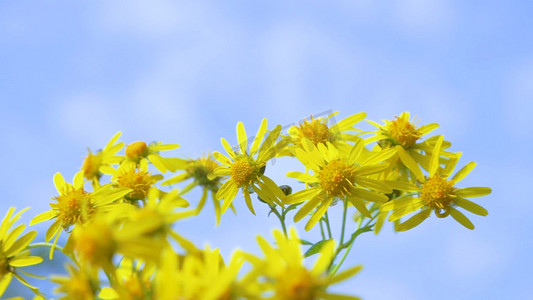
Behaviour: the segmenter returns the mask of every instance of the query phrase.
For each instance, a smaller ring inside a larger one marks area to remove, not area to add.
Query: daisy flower
[[[61,300],[80,299],[91,300],[96,299],[96,294],[100,285],[98,278],[94,274],[90,274],[86,269],[78,269],[71,265],[67,265],[66,267],[68,274],[67,276],[52,276],[51,281],[59,285],[55,290],[56,293],[63,294],[62,296],[57,299]]]
[[[468,218],[455,207],[459,207],[478,215],[484,216],[488,215],[487,210],[466,198],[485,196],[491,193],[491,189],[487,187],[478,187],[456,188],[455,185],[463,179],[476,165],[474,162],[470,162],[457,172],[453,177],[449,178],[454,169],[453,167],[449,168],[441,169],[439,165],[439,155],[443,140],[441,135],[435,144],[429,167],[429,177],[421,179],[419,185],[410,184],[410,192],[417,194],[419,196],[406,196],[395,199],[383,204],[380,208],[381,211],[393,211],[389,217],[389,221],[393,221],[398,220],[410,213],[421,210],[406,221],[397,225],[395,230],[402,231],[408,230],[418,225],[430,216],[432,210],[438,218],[443,218],[449,215],[466,228],[474,230],[474,226]],[[409,164],[408,167],[414,172],[421,172],[417,164]]]
[[[130,188],[114,188],[109,184],[99,187],[93,192],[87,192],[84,188],[84,183],[83,174],[80,170],[74,177],[73,184],[67,183],[59,172],[54,175],[54,184],[59,195],[53,198],[58,203],[50,203],[51,209],[34,217],[29,224],[32,225],[49,220],[54,219],[54,223],[49,228],[46,233],[45,237],[46,243],[56,236],[50,251],[50,259],[53,259],[53,253],[62,229],[68,230],[71,226],[84,223],[91,218],[96,211],[101,208],[109,205],[115,201],[123,197],[132,191]]]
[[[348,154],[337,149],[330,143],[320,144],[316,147],[310,142],[304,143],[305,149],[294,148],[294,155],[309,169],[313,171],[314,175],[298,172],[288,172],[287,176],[295,178],[310,187],[288,196],[283,203],[290,204],[305,203],[294,216],[294,221],[298,222],[314,210],[311,217],[305,226],[305,230],[310,230],[324,215],[335,199],[347,200],[364,215],[371,218],[370,213],[366,207],[366,201],[379,202],[386,202],[389,198],[383,194],[393,192],[386,183],[366,177],[380,172],[387,168],[388,164],[381,164],[381,160],[388,158],[379,153],[361,162],[360,155],[364,147],[363,143],[360,139]]]
[[[84,178],[88,180],[93,182],[93,184],[97,184],[102,174],[111,174],[114,170],[110,165],[119,164],[124,158],[115,154],[124,147],[124,142],[116,143],[118,139],[121,135],[121,132],[117,132],[111,139],[103,149],[98,151],[96,154],[93,154],[90,149],[88,154],[85,158],[81,169],[83,173]]]
[[[288,141],[284,140],[276,142],[280,134],[281,126],[279,125],[265,137],[267,129],[267,120],[263,119],[259,129],[253,141],[250,149],[248,149],[248,142],[243,123],[239,122],[237,126],[237,135],[239,146],[237,150],[232,149],[229,143],[223,137],[221,140],[223,146],[228,153],[229,157],[217,152],[212,153],[214,157],[223,165],[215,170],[215,175],[220,176],[230,176],[219,189],[216,195],[217,199],[223,200],[222,207],[223,214],[231,204],[241,188],[247,205],[250,211],[255,215],[250,195],[250,188],[257,193],[261,199],[272,205],[277,204],[282,206],[282,202],[278,199],[284,199],[285,195],[281,189],[268,177],[264,175],[267,162],[274,157],[285,147]]]
[[[367,138],[364,143],[368,144],[377,141],[380,148],[384,151],[394,151],[395,155],[391,157],[391,162],[400,161],[403,165],[407,167],[406,171],[413,172],[414,177],[419,180],[424,178],[422,171],[418,168],[409,168],[408,165],[420,164],[423,168],[428,169],[429,159],[438,136],[432,137],[424,141],[420,142],[421,138],[440,126],[436,123],[432,123],[417,127],[412,123],[415,121],[410,121],[410,113],[404,112],[394,120],[390,121],[386,120],[383,126],[371,121],[367,121],[379,129],[373,132],[375,136]],[[440,155],[449,158],[455,158],[458,154],[442,151],[452,145],[448,142],[443,140]],[[390,163],[391,168],[397,167],[395,163]],[[441,158],[444,164],[450,161]],[[426,155],[421,154],[422,150]]]
[[[139,200],[145,201],[149,191],[157,181],[163,179],[162,175],[152,175],[148,170],[148,164],[145,159],[136,165],[128,164],[123,164],[115,171],[111,181],[114,182],[117,187],[128,188],[132,190],[124,198],[134,204]]]
[[[155,166],[160,172],[164,173],[168,171],[174,172],[185,162],[183,159],[162,157],[159,153],[161,151],[166,151],[175,149],[180,146],[177,144],[163,144],[160,142],[155,142],[148,145],[143,141],[138,141],[126,146],[125,153],[126,159],[121,164],[129,164],[135,166],[143,160],[147,160]]]
[[[336,243],[332,240],[325,242],[320,251],[317,259],[313,267],[309,270],[304,264],[304,257],[301,247],[301,242],[294,228],[290,228],[288,238],[279,230],[274,231],[275,244],[277,248],[272,247],[263,237],[259,236],[257,239],[260,247],[265,256],[263,259],[248,255],[249,258],[254,267],[254,271],[266,279],[264,286],[265,291],[274,293],[266,299],[289,300],[296,300],[319,299],[333,300],[338,299],[361,299],[353,296],[334,294],[327,291],[329,287],[353,276],[361,270],[362,266],[353,267],[334,275],[328,275],[328,269],[332,262],[335,252],[334,248]]]
[[[336,146],[338,149],[349,150],[350,146],[346,141],[353,141],[356,136],[348,131],[362,131],[353,127],[354,125],[362,120],[366,117],[366,113],[363,112],[352,115],[334,124],[327,125],[338,112],[334,112],[323,118],[315,118],[311,116],[310,120],[306,120],[298,125],[290,127],[288,131],[292,139],[292,143],[301,147],[306,139],[311,141],[314,145],[323,144],[329,142]]]
[[[162,186],[176,184],[186,180],[193,179],[181,192],[182,195],[188,192],[196,186],[200,186],[203,190],[202,195],[196,209],[197,214],[201,211],[205,204],[207,199],[208,193],[210,193],[214,205],[216,217],[216,224],[220,224],[221,210],[220,201],[215,197],[221,185],[221,178],[215,174],[215,170],[221,166],[212,158],[211,154],[201,158],[188,160],[186,165],[177,169],[185,171],[184,172],[168,179],[161,184]]]
[[[32,290],[34,293],[38,294],[38,288],[31,285],[17,272],[34,277],[39,277],[18,269],[19,268],[34,265],[41,263],[43,259],[37,256],[31,256],[27,246],[33,241],[37,234],[37,231],[31,231],[21,236],[26,226],[21,224],[13,229],[10,229],[20,217],[22,213],[30,208],[23,209],[14,215],[15,207],[10,207],[0,226],[0,296],[2,296],[14,276],[17,279],[23,284]]]

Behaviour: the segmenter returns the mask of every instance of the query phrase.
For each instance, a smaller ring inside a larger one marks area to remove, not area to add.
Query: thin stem
[[[39,242],[41,243],[35,243],[28,245],[28,247],[26,248],[30,249],[42,247],[46,247],[50,248],[54,245],[49,243]],[[59,251],[63,252],[63,248],[61,246],[57,245],[55,246],[55,250],[59,250]]]
[[[345,260],[352,247],[354,243],[354,241],[353,239],[351,243],[350,243],[343,256],[337,265],[336,264],[333,270],[332,269],[331,275],[337,274],[336,273]]]
[[[332,239],[332,235],[330,226],[329,219],[327,211],[325,213],[325,217],[326,225],[329,237],[329,239]]]
[[[340,245],[342,245],[344,241],[345,229],[346,224],[347,210],[348,204],[347,200],[344,200],[343,204],[343,214],[342,225],[340,241]]]
[[[66,253],[64,252],[64,248],[56,244],[54,248],[54,250],[58,250],[66,256],[68,257],[79,267],[80,265],[74,256],[73,253]],[[45,247],[52,248],[53,246],[53,244],[41,242],[37,243],[35,243],[28,245],[27,249],[32,249],[41,247]]]
[[[274,212],[280,221],[282,228],[283,231],[285,236],[287,237],[288,236],[286,227],[285,222],[284,214],[280,214],[276,208],[275,206],[269,206],[271,207],[271,211]]]
[[[319,222],[321,231],[322,240],[326,240],[325,235],[324,229],[323,226],[323,221],[322,218]]]

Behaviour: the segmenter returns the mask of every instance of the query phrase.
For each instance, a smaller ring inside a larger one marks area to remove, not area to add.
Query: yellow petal
[[[308,188],[310,189],[305,189],[296,193],[290,195],[285,198],[284,203],[289,204],[295,204],[300,203],[313,198],[318,195],[321,191],[319,188]]]
[[[421,223],[426,219],[428,218],[432,210],[426,209],[412,216],[411,218],[404,222],[399,224],[395,227],[397,231],[405,231],[411,229],[415,227]]]
[[[64,191],[64,187],[66,183],[61,173],[57,172],[56,174],[55,172],[53,179],[55,187],[57,191],[60,195],[62,195]]]
[[[25,256],[18,258],[16,257],[11,260],[10,259],[9,265],[13,266],[14,267],[23,267],[38,264],[42,262],[43,261],[42,257],[36,256]]]
[[[245,154],[247,149],[247,137],[244,126],[242,122],[238,122],[237,127],[237,137],[239,145],[241,150],[241,154]]]
[[[295,215],[294,218],[294,222],[298,222],[311,212],[314,208],[316,208],[323,199],[322,195],[320,193],[303,205],[300,209]]]
[[[479,197],[487,195],[491,193],[491,189],[487,187],[469,187],[467,188],[463,188],[456,190],[456,195],[463,198],[468,198]]]
[[[486,209],[479,205],[466,199],[460,198],[454,198],[454,203],[458,206],[463,208],[475,214],[482,216],[486,216],[488,215],[488,211]]]
[[[332,285],[343,281],[350,278],[358,273],[362,270],[363,266],[359,265],[359,266],[352,267],[332,276],[328,281],[328,285]]]
[[[392,191],[391,187],[386,183],[385,182],[369,178],[358,176],[357,175],[354,179],[355,182],[363,187],[371,189],[376,191],[379,192],[387,194],[391,193]]]
[[[252,144],[250,151],[250,156],[252,156],[256,153],[259,148],[260,144],[264,137],[267,129],[267,120],[265,117],[262,121],[255,138]]]
[[[462,168],[450,179],[456,183],[460,181],[469,173],[475,168],[476,164],[475,162],[470,162],[467,164]]]
[[[395,148],[403,164],[410,170],[411,170],[418,180],[425,183],[425,179],[423,174],[420,168],[416,162],[405,150],[402,146],[398,145]]]
[[[324,215],[329,207],[333,199],[333,198],[329,197],[325,199],[324,199],[318,207],[316,211],[314,212],[309,220],[306,224],[305,226],[305,230],[308,231],[313,227],[314,227]]]
[[[450,208],[450,215],[458,222],[465,227],[472,230],[474,229],[474,226],[468,218],[463,214],[459,211],[453,208]]]
[[[429,169],[428,171],[430,176],[432,176],[438,171],[439,165],[439,161],[442,143],[443,141],[443,137],[444,136],[440,135],[437,140],[434,147],[432,156],[431,157],[429,165]]]
[[[385,202],[389,200],[387,196],[371,191],[358,188],[355,188],[351,190],[352,194],[357,197],[363,199],[367,201],[378,202]]]

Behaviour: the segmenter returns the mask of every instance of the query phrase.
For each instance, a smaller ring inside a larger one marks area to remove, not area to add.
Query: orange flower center
[[[318,175],[319,181],[322,187],[326,192],[330,196],[339,197],[343,197],[350,193],[350,188],[354,186],[353,178],[355,170],[355,166],[346,164],[343,160],[336,160],[330,162],[320,171]]]
[[[239,188],[240,187],[251,184],[255,180],[261,175],[264,165],[259,164],[249,157],[245,155],[241,155],[243,156],[237,157],[235,161],[230,168],[231,177]]]
[[[431,177],[423,184],[421,197],[431,209],[434,209],[437,216],[440,217],[446,217],[449,213],[449,207],[455,197],[455,189],[453,181],[448,181],[438,175],[435,175]]]
[[[147,156],[149,152],[149,151],[148,147],[146,143],[142,141],[137,141],[127,146],[125,150],[126,157],[132,160],[136,161],[143,157]]]
[[[145,199],[147,195],[149,190],[152,186],[157,180],[148,172],[136,169],[135,167],[131,167],[131,168],[125,171],[117,177],[117,182],[121,187],[125,187],[133,189],[126,197],[132,200],[141,200]]]
[[[310,121],[305,120],[304,123],[299,125],[298,129],[300,136],[308,139],[313,142],[316,146],[318,143],[325,143],[329,141],[332,141],[333,137],[328,127],[325,123],[325,120],[313,119]]]
[[[97,179],[100,175],[99,169],[101,165],[102,161],[102,155],[100,151],[96,155],[89,152],[87,156],[84,160],[82,167],[83,174],[85,178],[91,180],[97,177]]]
[[[403,147],[408,148],[414,145],[418,139],[422,136],[421,132],[417,131],[414,125],[404,118],[400,118],[396,117],[396,120],[390,122],[385,128],[388,133],[393,140],[398,144],[402,145]]]
[[[82,188],[73,188],[65,194],[52,198],[57,200],[58,204],[51,204],[52,208],[57,209],[58,213],[57,217],[57,221],[66,229],[74,224],[83,223],[94,214],[95,208],[91,202],[90,193],[88,193]]]

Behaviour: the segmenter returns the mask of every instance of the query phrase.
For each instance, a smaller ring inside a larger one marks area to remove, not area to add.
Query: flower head
[[[81,169],[83,173],[84,178],[92,181],[97,184],[102,174],[109,174],[114,170],[110,165],[119,164],[124,158],[115,154],[122,149],[124,145],[122,142],[116,143],[118,139],[121,135],[121,132],[117,132],[111,139],[105,147],[101,150],[94,154],[89,150],[88,154],[85,158]]]
[[[459,223],[469,229],[474,229],[474,226],[468,218],[455,207],[460,207],[471,212],[485,217],[488,213],[484,208],[466,199],[469,197],[478,197],[490,194],[492,189],[485,187],[480,187],[458,188],[454,186],[463,179],[476,165],[473,161],[469,163],[456,173],[453,177],[449,178],[453,172],[455,165],[450,165],[443,169],[440,166],[439,158],[443,139],[441,135],[435,145],[429,166],[429,176],[421,179],[418,185],[410,184],[404,184],[407,190],[418,195],[400,197],[381,205],[380,210],[385,212],[392,211],[388,221],[395,221],[413,212],[420,211],[404,222],[399,224],[395,227],[399,231],[403,231],[408,230],[418,225],[430,216],[433,211],[437,217],[442,218],[446,217],[450,215]],[[414,172],[422,172],[416,164],[411,164],[407,166]]]
[[[161,184],[164,185],[169,185],[178,183],[186,180],[193,179],[181,192],[181,194],[185,194],[197,186],[201,187],[203,191],[202,195],[195,210],[198,215],[204,206],[207,199],[208,193],[211,193],[211,197],[214,205],[216,217],[216,225],[220,223],[221,212],[220,201],[215,197],[221,185],[221,178],[215,174],[215,170],[221,165],[215,161],[210,154],[201,158],[188,160],[186,165],[185,165],[177,170],[183,170],[184,172],[168,179]]]
[[[63,294],[63,296],[59,298],[60,300],[79,299],[84,299],[89,300],[96,299],[96,294],[99,288],[99,282],[98,277],[84,269],[78,269],[71,265],[67,265],[66,268],[69,276],[52,276],[51,281],[59,285],[54,292]]]
[[[43,259],[38,256],[31,256],[27,249],[29,244],[33,241],[37,234],[37,231],[31,231],[21,236],[25,228],[25,225],[20,225],[13,229],[10,229],[20,217],[28,208],[24,209],[13,215],[15,208],[10,207],[0,226],[0,296],[2,296],[12,279],[14,277],[37,294],[39,289],[31,285],[22,277],[17,272],[18,268],[34,265],[41,263]]]
[[[274,293],[274,299],[287,300],[339,299],[345,299],[344,296],[333,294],[327,291],[330,286],[342,281],[358,273],[363,268],[360,266],[353,267],[335,275],[328,275],[328,269],[332,263],[334,256],[334,241],[330,240],[324,243],[319,253],[319,256],[311,270],[307,268],[304,263],[304,256],[301,249],[301,243],[295,229],[291,228],[289,232],[289,236],[285,237],[278,229],[274,231],[275,242],[277,248],[272,247],[265,239],[259,236],[258,242],[265,256],[263,259],[249,256],[255,270],[255,273],[264,278],[267,283],[264,287],[265,291],[270,291]]]
[[[310,187],[290,195],[285,199],[285,203],[290,204],[305,203],[296,214],[294,218],[296,223],[314,210],[304,229],[309,230],[321,219],[335,199],[347,201],[353,205],[364,215],[370,217],[365,201],[384,202],[389,199],[381,193],[391,193],[391,189],[388,185],[377,180],[366,177],[383,171],[388,165],[379,163],[383,156],[374,156],[361,161],[359,156],[363,150],[363,141],[358,141],[348,154],[338,150],[330,143],[320,144],[316,147],[310,142],[304,144],[305,149],[294,148],[294,155],[309,169],[313,171],[314,175],[298,172],[288,172],[287,176],[295,178],[305,183]]]
[[[73,226],[77,224],[82,224],[90,220],[95,213],[102,207],[107,206],[131,192],[132,190],[128,188],[114,188],[110,185],[99,186],[94,192],[87,192],[84,188],[84,183],[83,174],[80,170],[74,177],[73,184],[67,183],[59,172],[54,175],[54,183],[59,195],[53,198],[57,203],[50,203],[51,210],[40,214],[33,218],[29,225],[31,225],[52,219],[56,219],[46,233],[45,240],[48,242],[55,236],[54,242],[50,252],[50,258],[52,258],[54,249],[62,229],[68,230]]]
[[[309,120],[305,120],[299,124],[288,129],[293,144],[302,148],[305,140],[311,141],[314,145],[330,143],[344,150],[351,146],[347,142],[354,142],[357,136],[349,131],[361,131],[358,129],[354,128],[354,125],[362,120],[366,117],[366,113],[358,113],[350,116],[336,123],[331,124],[331,121],[338,112],[334,112],[323,118],[314,118],[312,115]]]
[[[279,151],[283,150],[288,141],[284,140],[277,142],[281,129],[279,125],[265,137],[267,126],[267,120],[263,119],[257,134],[253,141],[250,149],[248,149],[248,142],[244,126],[240,121],[237,126],[237,134],[239,145],[238,149],[234,150],[225,139],[221,139],[223,145],[229,156],[228,157],[218,152],[213,153],[213,156],[223,165],[215,170],[215,175],[220,176],[229,176],[218,191],[216,197],[224,200],[222,206],[222,213],[224,213],[231,204],[241,188],[247,205],[251,212],[255,214],[251,200],[249,188],[253,189],[261,199],[272,205],[275,203],[282,205],[280,199],[284,199],[285,195],[281,189],[268,177],[264,175],[267,162],[274,157]]]
[[[150,161],[160,172],[164,173],[168,171],[175,172],[185,161],[178,158],[173,158],[163,157],[158,153],[161,151],[166,151],[175,149],[180,146],[177,144],[163,144],[160,142],[155,142],[148,145],[143,141],[137,141],[128,145],[125,150],[126,159],[122,163],[122,165],[133,165],[135,168],[139,163]]]

